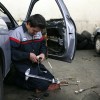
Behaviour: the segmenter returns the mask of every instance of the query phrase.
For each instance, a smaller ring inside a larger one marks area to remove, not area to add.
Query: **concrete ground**
[[[55,77],[57,77],[61,80],[66,80],[70,83],[69,84],[68,86],[62,86],[60,90],[56,90],[56,91],[49,92],[49,96],[48,97],[44,96],[41,97],[44,98],[40,100],[100,100],[100,57],[97,55],[96,54],[94,50],[79,50],[81,51],[76,51],[76,54],[74,59],[72,63],[68,63],[60,61],[49,59],[48,60],[44,62],[44,65],[53,73]],[[33,98],[34,93],[31,91],[24,90],[14,86],[9,85],[5,85],[5,100],[36,100]],[[75,94],[76,89],[77,90],[80,90],[78,89],[88,89],[82,92],[83,93]],[[50,68],[47,62],[48,61],[49,61],[53,67],[53,72]],[[78,83],[78,85],[75,84]],[[35,99],[38,100],[40,99]]]

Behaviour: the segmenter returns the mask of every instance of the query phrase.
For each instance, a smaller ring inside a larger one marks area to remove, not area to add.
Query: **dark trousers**
[[[16,67],[15,83],[17,86],[24,88],[28,90],[34,90],[35,91],[37,89],[43,91],[47,90],[49,85],[52,83],[50,82],[45,80],[34,78],[30,78],[27,80],[25,80],[25,71],[27,70],[23,69],[23,71],[21,67]],[[39,65],[40,69],[39,69],[37,64],[32,65],[34,66],[28,66],[24,67],[27,69],[30,68],[30,74],[40,76],[51,79],[55,78],[54,77],[45,67],[43,64],[41,64]],[[44,71],[47,71],[47,73],[42,72]]]

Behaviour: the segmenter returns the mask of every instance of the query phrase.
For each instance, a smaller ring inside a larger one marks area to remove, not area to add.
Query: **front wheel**
[[[95,49],[97,54],[100,54],[100,35],[98,35],[95,40]]]
[[[0,100],[3,100],[3,79],[2,75],[1,64],[0,65]]]

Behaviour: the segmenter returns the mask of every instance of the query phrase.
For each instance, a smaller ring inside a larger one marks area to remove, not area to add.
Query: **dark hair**
[[[27,19],[27,24],[29,22],[31,27],[39,27],[40,29],[44,29],[46,26],[46,22],[45,18],[41,15],[40,14],[36,14],[31,16],[30,16],[28,20]]]

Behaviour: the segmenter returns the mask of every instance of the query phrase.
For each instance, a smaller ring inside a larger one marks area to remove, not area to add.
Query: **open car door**
[[[31,0],[31,1],[28,11],[26,18],[26,21],[30,15],[31,15],[33,11],[34,12],[35,6],[38,5],[38,2],[41,2],[41,3],[39,3],[39,6],[38,8],[41,9],[41,13],[44,5],[45,7],[44,11],[46,12],[44,15],[42,14],[45,18],[45,15],[46,13],[50,14],[48,13],[53,13],[53,11],[48,11],[50,12],[46,11],[48,8],[49,7],[53,8],[54,7],[56,6],[52,6],[54,1],[59,10],[62,16],[62,18],[54,18],[52,17],[54,16],[50,17],[54,19],[51,19],[47,20],[47,26],[46,30],[47,38],[48,54],[48,57],[59,60],[64,61],[71,62],[73,59],[75,54],[76,42],[76,28],[74,22],[71,17],[66,6],[63,1],[64,0],[50,0],[50,1],[48,0]],[[51,1],[51,3],[50,7],[48,4],[50,4]],[[41,5],[42,2],[43,4],[41,8]],[[36,12],[34,13],[39,13],[40,12]],[[45,2],[45,6],[44,4]],[[46,6],[47,4],[47,8]]]

